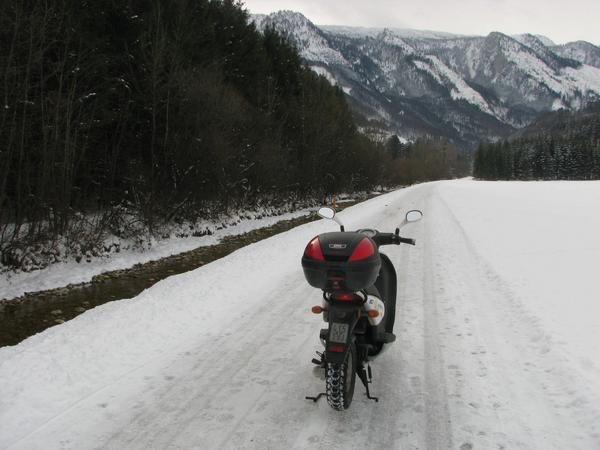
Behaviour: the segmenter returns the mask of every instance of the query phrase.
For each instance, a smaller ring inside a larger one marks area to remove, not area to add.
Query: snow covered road
[[[359,384],[350,410],[341,413],[331,410],[325,401],[315,405],[303,398],[321,391],[324,383],[312,375],[311,357],[320,347],[317,336],[323,322],[308,310],[320,301],[320,294],[304,281],[299,260],[305,245],[315,234],[336,229],[334,223],[323,221],[308,224],[250,246],[192,272],[168,278],[134,299],[106,304],[14,346],[0,349],[0,448],[23,449],[271,448],[528,449],[600,449],[600,326],[596,268],[600,259],[600,182],[541,183],[491,183],[462,180],[419,185],[372,199],[339,214],[348,229],[368,226],[391,231],[409,208],[423,209],[425,220],[405,227],[403,234],[417,239],[417,247],[385,247],[399,273],[399,287],[396,326],[397,341],[375,362],[373,392],[381,398],[379,404],[368,401]]]

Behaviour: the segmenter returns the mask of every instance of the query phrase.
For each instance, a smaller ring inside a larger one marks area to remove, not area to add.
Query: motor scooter
[[[369,385],[372,381],[372,372],[370,362],[395,340],[394,328],[397,285],[396,271],[389,257],[379,251],[381,246],[406,244],[415,245],[415,239],[400,237],[400,229],[407,224],[421,220],[423,213],[418,210],[410,210],[394,233],[386,233],[373,229],[361,229],[354,231],[346,231],[333,208],[323,207],[317,212],[321,217],[336,221],[340,226],[340,231],[320,234],[309,242],[302,257],[302,265],[305,277],[310,285],[322,290],[322,304],[312,307],[313,313],[322,315],[328,327],[320,330],[320,338],[325,348],[323,352],[319,352],[312,362],[325,372],[325,392],[305,398],[317,402],[323,395],[334,410],[345,410],[351,405],[357,375],[365,387],[367,398],[378,402],[378,397],[371,396]]]

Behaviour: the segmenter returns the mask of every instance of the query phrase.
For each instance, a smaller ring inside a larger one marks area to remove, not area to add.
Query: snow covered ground
[[[349,229],[368,226],[391,231],[409,208],[423,209],[425,220],[405,227],[403,235],[417,238],[417,247],[385,247],[399,274],[396,341],[374,364],[373,394],[380,396],[380,403],[367,401],[359,384],[351,409],[341,413],[331,410],[324,400],[316,405],[303,399],[322,390],[323,382],[312,375],[311,357],[320,347],[317,336],[323,322],[309,312],[310,306],[320,303],[320,293],[305,283],[299,262],[305,245],[315,234],[336,229],[334,223],[323,221],[308,224],[247,247],[192,272],[167,278],[133,299],[105,304],[14,346],[0,349],[0,448],[23,449],[307,448],[496,449],[600,449],[600,325],[596,266],[600,256],[600,182],[481,182],[463,180],[423,184],[378,197],[339,213]]]

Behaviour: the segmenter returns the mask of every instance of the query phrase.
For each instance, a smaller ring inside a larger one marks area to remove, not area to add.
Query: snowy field
[[[600,297],[598,293],[598,263],[600,259],[600,182],[481,182],[463,180],[423,184],[378,197],[339,213],[348,229],[370,226],[390,232],[409,208],[423,209],[425,220],[402,229],[405,236],[417,238],[417,247],[385,247],[399,274],[396,341],[374,364],[373,393],[381,398],[379,404],[367,401],[359,384],[350,410],[341,413],[331,410],[325,401],[316,405],[303,399],[322,390],[324,382],[313,376],[311,357],[320,347],[317,336],[322,321],[308,310],[320,301],[320,294],[304,281],[299,260],[305,245],[315,234],[336,229],[332,222],[322,221],[308,224],[247,247],[192,272],[167,278],[133,299],[105,304],[14,346],[0,349],[0,449],[126,449],[239,448],[266,449],[310,448],[439,449],[600,449]]]

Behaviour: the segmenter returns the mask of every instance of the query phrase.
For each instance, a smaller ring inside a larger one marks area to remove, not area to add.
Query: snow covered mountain
[[[314,70],[342,88],[348,94],[351,106],[372,124],[376,124],[390,132],[409,138],[424,135],[445,136],[460,144],[471,146],[483,138],[494,139],[505,137],[530,123],[542,113],[562,108],[577,109],[591,101],[600,99],[600,49],[584,41],[558,46],[546,37],[527,34],[512,37],[495,31],[486,36],[465,36],[426,31],[328,26],[319,27],[298,12],[282,11],[270,15],[254,17],[258,28],[273,27],[290,38],[298,48],[302,56]]]
[[[600,68],[600,48],[586,41],[575,41],[577,42],[572,42],[562,45],[552,47],[552,50],[556,53],[564,57],[570,58],[585,64],[599,68]]]

